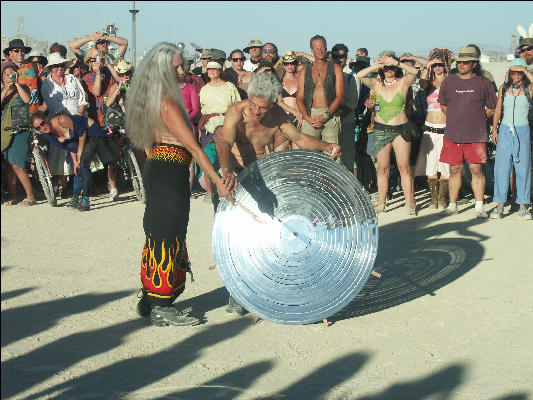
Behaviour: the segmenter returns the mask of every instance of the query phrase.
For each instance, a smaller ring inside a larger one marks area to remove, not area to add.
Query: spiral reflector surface
[[[336,313],[350,303],[364,286],[373,268],[377,250],[378,236],[377,219],[370,199],[360,183],[343,166],[332,161],[330,156],[309,150],[287,150],[268,155],[254,162],[240,173],[235,206],[225,199],[220,202],[215,218],[212,241],[215,261],[223,283],[234,298],[250,312],[268,321],[283,324],[305,324],[319,321]]]

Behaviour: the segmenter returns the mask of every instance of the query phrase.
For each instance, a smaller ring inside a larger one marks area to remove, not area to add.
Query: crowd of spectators
[[[487,144],[492,136],[499,157],[494,174],[495,199],[499,206],[489,217],[497,219],[503,214],[503,205],[511,196],[518,204],[521,219],[532,219],[527,207],[531,199],[531,114],[533,38],[522,38],[502,88],[497,88],[491,75],[480,67],[480,49],[472,43],[463,47],[457,56],[447,49],[435,48],[425,58],[406,53],[398,57],[392,49],[381,52],[377,62],[372,65],[366,48],[359,48],[351,63],[347,45],[336,43],[329,52],[325,37],[316,35],[311,38],[309,52],[290,50],[280,55],[276,44],[253,38],[241,49],[234,49],[228,54],[220,49],[206,48],[201,51],[200,65],[194,66],[188,58],[177,76],[188,116],[199,144],[215,167],[217,162],[217,135],[224,123],[226,110],[234,103],[247,99],[248,85],[253,74],[270,73],[279,80],[283,90],[276,103],[289,115],[294,126],[306,134],[342,146],[340,161],[372,193],[376,212],[383,212],[395,186],[394,179],[399,176],[407,215],[416,215],[420,208],[415,201],[415,176],[425,176],[431,196],[429,208],[442,208],[444,216],[455,214],[463,192],[464,163],[469,165],[476,218],[488,218],[483,206],[486,185],[483,169],[489,158]],[[113,161],[106,155],[105,166],[95,150],[88,153],[87,142],[98,143],[103,139],[88,139],[96,126],[107,134],[109,109],[124,114],[130,80],[135,78],[133,65],[124,58],[128,45],[127,39],[98,32],[66,44],[76,57],[67,60],[67,46],[54,42],[47,55],[34,51],[19,39],[13,39],[3,51],[2,74],[2,127],[31,125],[38,130],[53,132],[58,142],[74,143],[75,147],[48,146],[48,165],[55,178],[57,197],[65,197],[69,180],[73,182],[72,206],[83,211],[89,209],[90,172],[106,168],[110,199],[115,202],[119,197],[116,170],[118,143],[111,135],[104,145],[115,153]],[[5,206],[17,203],[16,180],[20,181],[26,193],[21,205],[35,205],[35,195],[27,172],[29,131],[19,133],[7,144],[2,137],[3,197]],[[190,185],[194,197],[204,190],[214,195],[213,186],[194,162],[190,169]],[[299,148],[280,132],[273,141],[271,151]],[[141,165],[145,156],[141,150],[136,153]],[[62,119],[60,115],[83,118]],[[78,176],[85,177],[82,185]]]

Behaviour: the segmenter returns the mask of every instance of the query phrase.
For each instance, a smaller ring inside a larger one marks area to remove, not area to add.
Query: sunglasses
[[[383,69],[383,71],[392,71],[397,69],[397,67],[396,66],[392,66],[388,65],[389,66],[384,66]]]
[[[247,59],[244,57],[238,57],[234,58],[232,58],[230,59],[234,62],[242,61],[243,62]]]
[[[43,120],[38,126],[34,127],[36,130],[40,131],[46,126],[47,122],[46,120]]]
[[[332,54],[332,58],[337,59],[341,59],[346,58],[346,54],[342,54],[334,53]]]
[[[472,64],[472,61],[456,61],[457,64]]]
[[[277,54],[277,51],[274,49],[263,49],[262,52],[264,54]]]
[[[284,61],[282,64],[285,66],[290,65],[295,65],[295,67],[298,63],[297,61],[289,62]]]
[[[440,67],[444,68],[445,64],[443,63],[435,63],[431,66],[436,67]]]
[[[15,53],[25,53],[25,51],[24,50],[20,48],[18,48],[10,50]]]
[[[130,76],[131,74],[131,72],[127,72],[123,73],[118,73],[118,75],[122,77],[123,76]]]
[[[511,75],[523,75],[523,72],[521,71],[511,71],[513,70],[509,71]]]
[[[528,46],[530,47],[526,47],[519,50],[519,53],[523,53],[527,51],[533,50],[533,46]]]

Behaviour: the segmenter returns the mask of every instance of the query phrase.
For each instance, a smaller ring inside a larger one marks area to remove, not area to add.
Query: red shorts
[[[458,144],[448,140],[444,139],[442,150],[440,156],[440,162],[446,163],[450,165],[462,165],[465,159],[470,164],[485,164],[487,160],[486,146],[486,142],[468,143],[460,143]]]

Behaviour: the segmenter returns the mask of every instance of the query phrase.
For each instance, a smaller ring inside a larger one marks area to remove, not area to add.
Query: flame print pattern
[[[165,243],[165,240],[159,241],[152,240],[149,236],[146,239],[142,254],[141,269],[141,281],[143,289],[152,299],[152,303],[158,303],[165,304],[172,303],[178,295],[182,293],[185,288],[186,272],[190,269],[188,256],[185,243],[180,243],[176,237],[174,244],[169,245]]]
[[[188,166],[191,162],[192,158],[189,152],[183,149],[178,147],[168,146],[156,146],[152,148],[150,153],[147,158],[149,160],[153,160],[171,162],[182,164]]]

